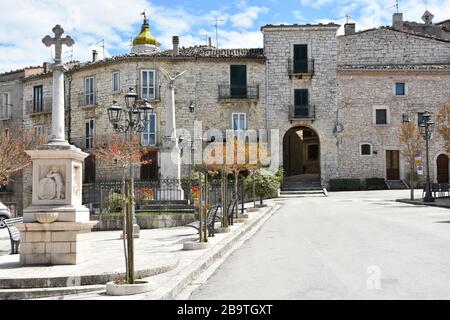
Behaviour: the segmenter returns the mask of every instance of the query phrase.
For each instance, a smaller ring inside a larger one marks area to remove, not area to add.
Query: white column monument
[[[171,94],[170,105],[166,109],[166,118],[165,133],[163,139],[163,145],[161,149],[161,179],[165,180],[167,181],[161,183],[163,189],[159,190],[159,199],[167,201],[174,200],[184,200],[184,192],[180,185],[181,173],[181,161],[180,150],[176,131],[175,104],[175,80],[182,76],[186,71],[181,72],[174,77],[171,77],[169,73],[162,68],[159,68],[169,81],[170,96]],[[170,183],[168,180],[172,180]]]
[[[89,209],[82,205],[82,171],[83,161],[89,155],[69,144],[65,137],[64,110],[64,74],[65,68],[61,59],[62,45],[71,46],[75,43],[69,36],[62,38],[64,30],[57,24],[53,29],[55,37],[46,36],[42,41],[47,47],[55,45],[55,62],[52,66],[53,78],[52,121],[52,129],[50,141],[34,150],[27,151],[31,158],[33,163],[32,192],[32,205],[23,211],[24,224],[17,226],[21,233],[20,256],[21,263],[25,265],[44,264],[54,265],[65,264],[77,264],[85,261],[88,248],[89,233],[96,222],[90,222]]]

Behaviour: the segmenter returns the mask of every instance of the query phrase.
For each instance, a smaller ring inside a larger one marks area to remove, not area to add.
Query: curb
[[[158,300],[173,300],[187,287],[195,280],[200,277],[202,273],[206,271],[216,262],[221,258],[231,253],[238,248],[236,244],[253,230],[255,233],[270,217],[283,206],[279,204],[274,204],[263,211],[252,221],[245,223],[236,230],[234,235],[228,239],[226,243],[222,242],[215,245],[211,250],[189,265],[188,268],[180,271],[171,277],[168,281],[164,282],[163,289],[159,289],[157,288],[152,292],[142,297],[143,299]]]
[[[445,208],[450,209],[450,205],[441,204],[433,203],[434,202],[427,203],[419,202],[415,200],[403,199],[396,199],[396,202],[404,203],[414,205],[423,206],[427,206]]]

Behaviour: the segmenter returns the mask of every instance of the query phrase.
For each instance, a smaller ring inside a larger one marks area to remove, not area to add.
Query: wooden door
[[[400,176],[399,167],[400,167],[399,162],[399,151],[397,150],[387,150],[386,153],[386,179],[389,180],[400,180]]]
[[[142,156],[142,160],[145,161],[150,160],[150,162],[145,164],[141,164],[140,174],[141,180],[157,180],[158,178],[158,152],[156,151],[151,151]]]
[[[247,72],[246,65],[230,65],[230,90],[231,98],[246,98],[247,94]]]
[[[446,154],[442,154],[438,156],[437,161],[437,182],[440,183],[449,183],[449,158]]]
[[[84,164],[84,183],[94,183],[96,179],[96,162],[95,155],[90,155],[85,159]]]
[[[308,49],[307,45],[294,45],[294,72],[299,73],[307,73],[308,71]]]

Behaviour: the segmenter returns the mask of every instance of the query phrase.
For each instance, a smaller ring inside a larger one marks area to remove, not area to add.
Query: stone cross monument
[[[164,69],[160,67],[160,69],[169,81],[169,86],[171,97],[170,101],[171,105],[166,108],[166,120],[165,133],[163,139],[163,145],[161,151],[161,161],[164,165],[161,168],[161,178],[167,180],[173,180],[169,187],[167,188],[170,192],[162,190],[159,196],[160,200],[184,200],[184,193],[179,182],[181,177],[181,162],[180,151],[176,129],[175,106],[175,81],[184,74],[187,70],[180,73],[173,77]],[[164,181],[162,184],[164,189]]]
[[[53,78],[52,107],[52,129],[50,141],[34,150],[27,151],[31,158],[33,163],[32,192],[32,205],[23,211],[24,224],[17,226],[21,233],[20,262],[26,265],[41,264],[77,264],[85,260],[88,247],[89,233],[96,222],[90,222],[89,209],[82,205],[82,171],[83,161],[89,155],[69,144],[65,137],[64,112],[64,74],[65,68],[61,59],[62,45],[72,46],[74,42],[69,36],[62,38],[64,30],[58,25],[53,28],[55,37],[46,36],[42,41],[47,47],[55,44],[55,62],[52,66]]]

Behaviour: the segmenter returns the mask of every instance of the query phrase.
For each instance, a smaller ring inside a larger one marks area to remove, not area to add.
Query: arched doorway
[[[449,158],[446,154],[442,154],[437,157],[436,163],[437,165],[437,182],[440,183],[449,183]]]
[[[285,176],[290,177],[306,178],[309,180],[320,180],[320,142],[317,133],[308,127],[300,126],[298,127],[294,127],[287,131],[283,139],[283,164]]]

